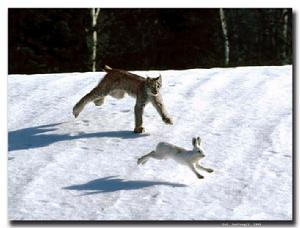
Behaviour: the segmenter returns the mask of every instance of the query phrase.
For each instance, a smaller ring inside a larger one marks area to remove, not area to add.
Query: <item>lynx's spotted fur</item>
[[[162,85],[162,80],[161,75],[156,78],[144,78],[135,74],[130,73],[126,71],[117,69],[113,69],[105,65],[104,69],[107,73],[104,78],[100,81],[98,85],[82,98],[79,101],[73,108],[73,114],[76,119],[79,114],[84,108],[86,104],[93,101],[96,106],[99,106],[103,104],[106,95],[110,95],[114,97],[119,99],[123,98],[126,92],[131,96],[136,98],[136,104],[134,108],[135,118],[135,124],[134,133],[140,133],[144,132],[142,115],[145,105],[149,102],[151,102],[166,124],[173,124],[172,120],[166,111],[163,102],[160,92],[160,89]]]

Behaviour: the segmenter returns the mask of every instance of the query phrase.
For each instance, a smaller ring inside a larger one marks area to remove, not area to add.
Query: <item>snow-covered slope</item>
[[[89,104],[76,120],[72,115],[72,107],[78,100],[95,86],[104,73],[80,73],[37,75],[9,75],[8,80],[8,128],[9,132],[8,165],[9,219],[14,220],[288,220],[292,218],[292,66],[280,67],[253,67],[201,69],[195,69],[180,71],[162,71],[134,72],[142,75],[157,76],[160,72],[164,78],[162,92],[166,107],[175,122],[173,126],[165,125],[151,105],[146,106],[144,117],[146,133],[138,135],[132,133],[134,125],[133,109],[135,100],[128,96],[121,100],[108,97],[103,106],[99,107]],[[143,166],[137,166],[137,158],[153,150],[159,141],[166,141],[188,149],[192,147],[191,139],[195,136],[200,136],[207,156],[202,160],[202,164],[215,170],[212,174],[200,172],[206,177],[200,180],[186,167],[180,165],[171,160],[151,160]]]

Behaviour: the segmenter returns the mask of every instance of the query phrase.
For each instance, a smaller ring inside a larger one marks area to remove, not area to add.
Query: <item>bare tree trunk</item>
[[[288,38],[288,9],[283,9],[282,14],[283,12],[283,37],[284,41],[283,43],[283,47],[282,51],[283,49],[282,55],[283,59],[283,63],[288,63],[288,43],[289,45]]]
[[[91,11],[92,23],[92,27],[93,35],[92,33],[93,38],[92,55],[92,71],[95,72],[96,70],[96,62],[97,44],[97,20],[100,10],[99,8],[92,8]]]
[[[224,11],[221,7],[219,11],[221,24],[224,38],[224,54],[225,58],[224,62],[227,67],[229,63],[230,58],[229,60],[229,57],[230,48],[229,44],[228,35],[227,25],[225,17]]]

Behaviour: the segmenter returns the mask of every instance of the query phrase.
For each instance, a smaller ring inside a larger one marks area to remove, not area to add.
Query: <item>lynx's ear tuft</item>
[[[160,84],[162,81],[162,77],[160,73],[159,75],[156,79],[155,77],[155,80],[158,80]]]

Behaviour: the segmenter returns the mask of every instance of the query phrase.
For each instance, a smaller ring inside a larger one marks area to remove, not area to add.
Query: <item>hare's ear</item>
[[[192,141],[192,145],[195,147],[197,143],[197,139],[195,138],[193,138]]]
[[[200,147],[201,142],[201,138],[199,137],[197,137],[197,142]]]

